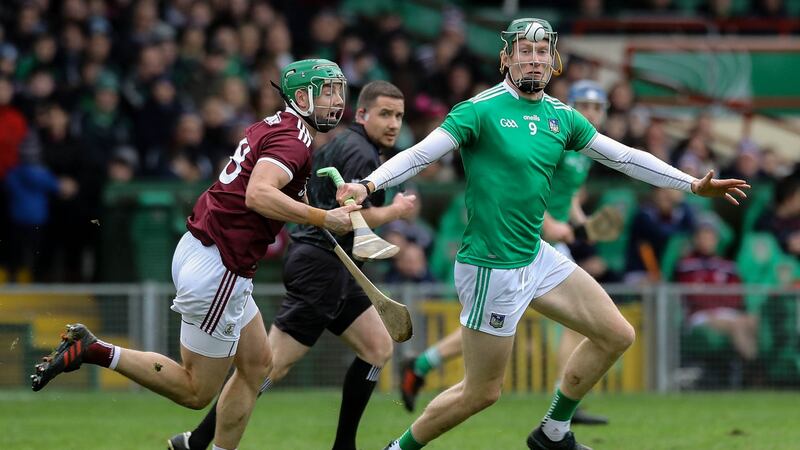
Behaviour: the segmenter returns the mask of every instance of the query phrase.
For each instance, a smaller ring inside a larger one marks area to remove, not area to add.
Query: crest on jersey
[[[502,314],[498,314],[493,312],[490,317],[489,324],[494,328],[502,328],[504,324],[504,322],[506,315]]]
[[[235,328],[235,324],[233,323],[228,323],[224,329],[223,334],[223,335],[230,336],[232,336]]]
[[[548,122],[550,130],[557,135],[560,131],[559,120],[557,119],[549,119]]]

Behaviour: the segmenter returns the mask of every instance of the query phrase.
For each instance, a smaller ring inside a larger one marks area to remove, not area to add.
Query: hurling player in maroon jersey
[[[189,408],[202,409],[217,395],[233,363],[236,369],[220,395],[214,449],[234,449],[238,446],[261,386],[270,371],[271,355],[264,323],[252,297],[252,280],[257,264],[285,222],[315,225],[342,234],[351,230],[349,212],[360,207],[342,207],[326,211],[305,204],[305,186],[311,170],[311,143],[317,131],[326,132],[334,128],[341,119],[345,104],[346,80],[337,64],[321,58],[291,63],[282,70],[279,90],[288,104],[285,110],[250,126],[216,182],[198,199],[187,222],[188,231],[178,243],[173,259],[172,274],[177,293],[171,309],[181,314],[181,364],[159,354],[122,348],[99,340],[82,324],[68,325],[60,346],[35,367],[31,387],[37,392],[58,374],[76,370],[84,363],[99,365],[116,371],[143,386]]]
[[[355,450],[359,424],[384,366],[391,357],[393,350],[392,340],[370,300],[335,254],[331,244],[318,227],[300,224],[291,234],[292,241],[284,258],[283,275],[285,294],[269,331],[270,346],[274,356],[269,379],[261,388],[262,392],[285,378],[295,364],[308,353],[325,331],[337,336],[354,351],[355,356],[344,377],[338,423],[331,450]],[[404,113],[404,96],[396,86],[386,81],[376,80],[365,85],[359,93],[354,123],[314,153],[312,172],[325,167],[336,167],[345,180],[358,180],[370,173],[381,164],[381,153],[393,147],[400,130]],[[363,217],[372,228],[399,218],[406,218],[415,211],[415,195],[396,194],[390,205],[386,205],[384,190],[364,202]],[[194,430],[177,434],[168,440],[168,450],[206,450],[214,437],[216,425],[216,408],[212,407]],[[313,177],[308,184],[308,199],[310,204],[323,209],[336,209],[335,186],[327,177]],[[353,232],[339,238],[339,245],[348,253],[352,252]]]

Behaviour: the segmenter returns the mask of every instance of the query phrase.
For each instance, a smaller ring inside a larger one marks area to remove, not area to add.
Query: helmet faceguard
[[[534,93],[543,90],[550,80],[553,74],[557,76],[561,74],[563,67],[557,48],[558,35],[546,20],[533,18],[523,18],[512,21],[506,30],[501,32],[501,38],[505,44],[501,54],[500,71],[512,81],[523,93]],[[526,65],[544,66],[544,70],[540,76],[525,73]],[[545,55],[541,54],[537,49],[537,43],[544,41],[549,44]],[[534,43],[534,48],[531,52],[526,46],[519,48],[522,40]],[[503,62],[502,54],[506,55],[507,63]],[[515,51],[515,42],[517,50]]]
[[[289,107],[305,118],[308,123],[315,129],[321,132],[326,132],[336,127],[342,118],[345,106],[347,82],[339,66],[331,61],[323,59],[309,59],[295,62],[288,65],[282,70],[280,87],[273,84],[279,91]],[[307,108],[303,110],[298,106],[296,96],[297,90],[305,90],[309,99]],[[341,98],[341,103],[337,101],[337,96]]]

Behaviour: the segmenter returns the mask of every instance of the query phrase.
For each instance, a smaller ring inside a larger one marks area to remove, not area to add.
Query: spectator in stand
[[[216,96],[206,98],[201,111],[202,120],[204,125],[204,135],[203,144],[213,165],[221,170],[220,163],[228,164],[231,149],[236,147],[231,145],[228,138],[231,125],[234,121],[233,109],[220,98]],[[258,117],[266,117],[264,114]],[[270,86],[270,89],[275,89]]]
[[[684,148],[678,150],[679,157],[676,163],[676,167],[695,177],[701,177],[710,170],[714,170],[717,165],[713,154],[702,134],[695,132],[686,143]]]
[[[413,51],[411,45],[409,36],[403,31],[396,31],[388,36],[388,43],[385,47],[384,65],[388,70],[393,83],[403,92],[405,97],[411,99],[418,92],[418,88],[420,84],[419,75],[419,69],[413,58]]]
[[[7,172],[18,163],[19,147],[28,131],[27,121],[21,111],[13,105],[14,93],[14,86],[9,78],[0,76],[0,123],[2,123],[2,127],[0,127],[0,180],[4,179]]]
[[[687,313],[686,320],[689,327],[708,327],[729,337],[738,355],[745,361],[750,362],[756,359],[758,350],[757,339],[758,322],[756,317],[745,311],[743,300],[740,295],[722,294],[692,294],[685,297],[685,305]],[[718,234],[716,224],[711,221],[700,221],[694,234],[692,252],[679,261],[676,270],[676,281],[682,284],[697,284],[719,286],[738,285],[740,282],[735,263],[722,257],[717,254]]]
[[[50,219],[50,195],[57,194],[66,199],[74,196],[78,189],[77,183],[71,178],[58,178],[41,163],[41,149],[39,140],[34,132],[29,131],[20,146],[20,163],[8,172],[5,179],[5,186],[8,196],[11,227],[10,238],[8,242],[10,252],[9,271],[12,278],[19,282],[40,281],[44,274],[42,268],[42,251],[45,234],[44,230]]]
[[[26,117],[31,120],[48,104],[56,99],[57,93],[56,91],[57,83],[52,74],[45,70],[36,70],[32,75],[25,86],[19,104]]]
[[[634,216],[631,228],[631,238],[628,244],[626,273],[625,278],[626,282],[655,281],[660,280],[660,269],[659,264],[668,240],[674,234],[684,232],[691,232],[695,224],[695,217],[690,207],[683,200],[682,192],[667,189],[657,188],[652,191],[651,201],[641,206]]]
[[[258,61],[258,56],[261,46],[262,37],[264,33],[253,22],[249,22],[242,25],[238,30],[238,38],[240,45],[239,53],[242,65],[247,73],[255,71]]]
[[[80,84],[81,75],[80,68],[84,52],[87,46],[87,41],[82,26],[77,22],[67,22],[63,27],[61,33],[61,48],[57,55],[57,60],[61,77],[64,84],[61,89],[71,89]]]
[[[664,161],[670,161],[669,141],[665,132],[663,122],[654,120],[650,122],[643,138],[643,147],[655,156]]]
[[[729,167],[722,172],[722,176],[747,180],[750,182],[755,183],[760,180],[768,178],[768,175],[761,170],[761,153],[756,143],[749,139],[743,139],[738,146],[736,157]]]
[[[158,46],[152,45],[147,45],[142,47],[138,55],[138,61],[135,68],[135,71],[126,78],[122,86],[123,97],[133,109],[137,110],[142,108],[147,100],[149,91],[152,83],[157,79],[165,75],[167,71],[167,65],[162,51]]]
[[[427,259],[423,250],[419,245],[410,242],[400,243],[400,250],[396,256],[391,259],[391,266],[384,280],[387,283],[433,283],[435,281],[429,269]]]
[[[761,167],[765,177],[766,177],[771,181],[775,181],[788,177],[792,171],[794,165],[782,155],[777,153],[773,148],[764,148],[761,152]]]
[[[36,36],[33,46],[33,51],[20,58],[17,64],[17,71],[16,76],[18,80],[22,81],[31,77],[34,72],[39,71],[46,71],[55,77],[59,68],[56,63],[56,59],[57,47],[55,38],[51,35],[46,33],[42,33]]]
[[[107,175],[110,182],[119,183],[127,183],[132,181],[137,171],[139,159],[137,151],[132,147],[127,146],[121,147],[114,150],[108,164]]]
[[[214,168],[208,154],[208,150],[204,145],[204,129],[201,117],[193,113],[186,113],[179,118],[174,140],[167,154],[169,160],[167,168],[169,175],[184,181],[193,182],[209,178],[213,172]]]
[[[68,113],[59,104],[52,104],[47,108],[39,133],[42,149],[43,162],[53,175],[60,178],[68,178],[75,181],[76,194],[69,198],[56,197],[51,199],[50,208],[50,222],[46,231],[46,237],[42,259],[46,263],[43,280],[47,281],[74,282],[92,281],[91,275],[83,272],[83,268],[92,266],[98,232],[97,227],[90,221],[100,217],[101,198],[105,180],[103,168],[91,165],[78,138],[71,132]]]
[[[292,38],[287,23],[282,19],[277,19],[267,31],[265,42],[265,51],[267,59],[271,60],[277,67],[282,67],[294,61],[295,57],[292,53]]]
[[[13,23],[15,26],[14,32],[10,33],[10,41],[14,43],[21,52],[25,53],[31,48],[36,37],[47,29],[47,25],[42,17],[42,10],[33,2],[23,2],[18,11],[17,18]]]
[[[800,257],[800,177],[790,175],[779,182],[775,187],[774,207],[760,218],[756,226],[757,230],[766,231],[773,234],[777,239],[783,251],[795,257]]]
[[[626,80],[621,80],[612,87],[609,92],[609,114],[621,113],[626,114],[634,107],[635,97],[630,81]]]
[[[99,74],[95,89],[93,101],[82,113],[78,120],[78,129],[75,136],[80,136],[85,153],[91,166],[97,168],[98,173],[103,173],[109,156],[108,152],[112,149],[130,142],[132,137],[132,126],[129,119],[122,111],[119,104],[119,83],[116,77],[110,73]]]
[[[201,67],[196,68],[194,71],[185,74],[186,78],[181,85],[183,92],[194,106],[202,105],[204,100],[209,96],[219,92],[225,79],[225,72],[228,62],[225,52],[222,48],[213,46],[203,58]]]
[[[458,62],[450,68],[447,77],[447,89],[444,100],[446,104],[450,107],[469,98],[473,83],[474,76],[470,66],[463,62]]]
[[[230,76],[225,79],[220,93],[223,101],[230,108],[233,115],[233,120],[239,122],[246,122],[251,123],[257,120],[250,105],[250,94],[244,81],[240,77]]]
[[[344,23],[335,10],[327,9],[323,9],[311,19],[310,30],[310,41],[303,43],[305,52],[319,58],[337,60],[337,41],[344,28]]]
[[[158,154],[168,146],[174,134],[178,119],[183,109],[178,101],[176,87],[168,77],[160,77],[150,83],[144,104],[134,113],[134,142],[139,151],[140,159],[145,161],[144,174],[151,175],[156,171],[156,162],[162,157]]]
[[[16,72],[18,53],[17,49],[12,45],[8,43],[0,43],[0,77],[13,77]]]
[[[0,125],[0,174],[0,185],[4,185],[7,173],[19,163],[19,148],[28,131],[28,124],[22,112],[13,105],[14,87],[10,78],[0,75]],[[0,189],[0,210],[2,214],[0,218],[0,241],[5,242],[10,242],[9,236],[11,231],[11,226],[9,218],[7,193],[5,189]],[[7,245],[0,245],[0,266],[7,267],[13,257]]]
[[[412,194],[416,195],[413,211],[404,219],[399,219],[384,225],[383,234],[387,241],[396,245],[400,248],[397,256],[391,261],[390,266],[385,278],[387,283],[418,282],[433,282],[434,280],[428,265],[428,258],[432,250],[434,238],[434,230],[419,217],[422,206],[420,194],[412,189],[405,191],[406,195]]]

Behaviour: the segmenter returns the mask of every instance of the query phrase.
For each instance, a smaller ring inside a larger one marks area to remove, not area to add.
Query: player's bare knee
[[[359,357],[363,360],[372,365],[382,367],[389,361],[393,353],[393,343],[388,333],[384,333],[370,342],[362,351]]]
[[[474,413],[489,407],[498,401],[501,395],[501,388],[485,386],[485,387],[478,389],[464,389],[462,392],[462,397],[465,405],[468,410]]]
[[[237,363],[236,369],[240,376],[254,385],[260,385],[265,378],[269,376],[273,368],[272,358],[268,351],[264,353],[250,357]]]
[[[624,324],[619,325],[612,336],[610,348],[612,352],[621,354],[627,350],[635,341],[635,328],[625,320]]]
[[[183,398],[179,399],[178,403],[185,407],[195,410],[201,410],[207,407],[215,397],[216,391],[211,391],[207,392],[202,392],[192,393]]]
[[[268,376],[273,384],[284,378],[292,368],[293,364],[282,364],[277,361],[272,364],[271,369]]]

